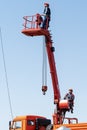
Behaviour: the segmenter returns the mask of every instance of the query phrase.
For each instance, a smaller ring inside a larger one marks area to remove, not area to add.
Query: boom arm
[[[54,53],[54,46],[53,48],[52,44],[51,36],[48,30],[47,33],[48,31],[48,35],[45,35],[45,41],[46,47],[48,58],[50,70],[52,81],[53,90],[54,94],[54,103],[56,106],[56,114],[54,110],[53,120],[54,124],[56,124],[60,123],[58,124],[62,123],[62,119],[63,120],[61,116],[62,116],[62,112],[60,108],[59,107],[60,98],[61,98],[59,86],[58,78],[57,74],[55,60],[54,55],[53,51]]]
[[[57,73],[56,68],[54,55],[53,51],[54,53],[54,48],[52,46],[51,36],[49,34],[49,37],[44,36],[47,38],[45,38],[46,40],[45,39],[47,53],[48,54],[48,58],[50,69],[50,71],[52,80],[54,95],[54,103],[59,102],[61,97],[60,92],[59,86]]]

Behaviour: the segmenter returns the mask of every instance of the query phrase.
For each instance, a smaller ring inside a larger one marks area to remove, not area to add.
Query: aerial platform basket
[[[40,21],[39,18],[40,17],[43,19],[43,15],[37,14],[36,15],[30,16],[25,16],[23,17],[24,21],[24,25],[23,23],[24,29],[23,28],[22,33],[28,36],[42,36],[40,35],[48,36],[49,34],[49,32],[47,28],[48,28],[48,23],[47,25],[48,21],[46,24],[46,28],[44,30],[41,26],[43,21],[44,20]]]

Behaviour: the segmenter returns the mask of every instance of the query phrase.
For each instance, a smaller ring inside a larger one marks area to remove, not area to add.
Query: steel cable
[[[43,55],[42,68],[42,85],[45,86],[43,85],[47,86],[47,61],[46,52],[46,48],[45,37],[43,35]]]
[[[10,109],[11,113],[11,116],[13,120],[13,115],[11,102],[10,93],[8,83],[8,79],[6,67],[5,58],[3,45],[2,39],[2,35],[1,28],[0,29],[0,35],[1,39],[0,37],[1,41],[1,46],[3,59],[4,68],[5,74],[6,83],[8,96]]]

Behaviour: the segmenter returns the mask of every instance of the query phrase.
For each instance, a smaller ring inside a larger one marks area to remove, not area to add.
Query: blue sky
[[[87,100],[86,102],[87,94],[87,0],[47,0],[49,1],[41,0],[32,0],[30,3],[29,0],[15,1],[11,1],[1,0],[0,5],[0,26],[2,33],[2,38],[5,58],[8,80],[8,84],[10,93],[13,115],[14,117],[20,115],[35,114],[45,116],[48,118],[52,118],[52,115],[54,111],[53,96],[53,92],[50,74],[49,66],[48,64],[47,78],[48,90],[45,97],[43,96],[41,91],[42,83],[42,49],[43,37],[28,37],[22,34],[21,31],[23,28],[22,23],[23,25],[23,16],[36,14],[37,13],[43,14],[44,2],[48,2],[50,4],[51,12],[51,16],[50,29],[52,34],[52,38],[54,42],[55,52],[55,58],[60,88],[62,99],[69,88],[73,88],[75,96],[74,114],[68,113],[67,112],[67,116],[72,117],[77,117],[80,122],[87,122],[87,116],[86,112],[87,108]],[[1,46],[0,44],[0,103],[0,129],[4,130],[8,129],[8,123],[11,119],[11,115],[7,91],[5,76],[3,61]]]

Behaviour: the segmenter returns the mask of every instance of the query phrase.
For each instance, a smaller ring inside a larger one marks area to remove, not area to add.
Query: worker
[[[42,28],[47,29],[48,29],[49,25],[51,12],[49,6],[49,4],[48,3],[44,3],[44,8],[45,6],[43,14],[44,16],[43,25],[42,23]]]
[[[68,100],[69,106],[69,111],[70,109],[72,114],[73,113],[74,101],[75,97],[73,93],[73,89],[69,89],[69,91],[64,97],[64,99]]]
[[[36,24],[37,28],[40,27],[40,26],[43,21],[43,19],[41,15],[37,13],[36,16]]]

